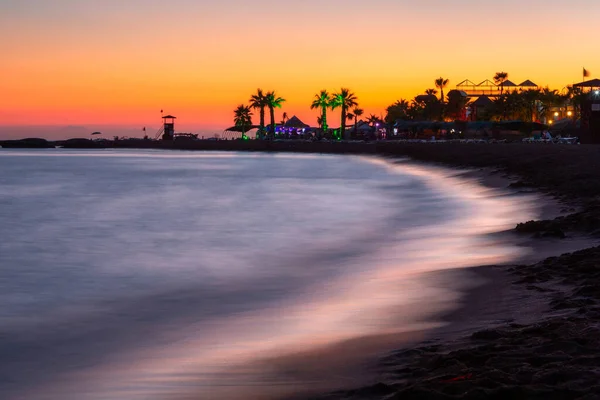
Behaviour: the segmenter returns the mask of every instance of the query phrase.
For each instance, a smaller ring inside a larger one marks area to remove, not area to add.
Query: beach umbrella
[[[306,124],[301,121],[297,116],[294,116],[288,120],[284,125],[284,127],[291,128],[309,128],[309,125]]]
[[[224,133],[225,132],[241,132],[245,130],[247,132],[254,129],[258,129],[259,127],[259,125],[249,125],[244,127],[240,126],[233,126],[229,128],[225,129]]]

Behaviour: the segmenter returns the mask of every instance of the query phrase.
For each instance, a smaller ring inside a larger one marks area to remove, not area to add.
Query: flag
[[[163,111],[163,110],[161,109],[160,111],[162,115]]]
[[[585,78],[590,76],[590,72],[584,68],[583,69],[583,77]]]
[[[146,127],[143,127],[143,131],[145,132],[146,131]]]

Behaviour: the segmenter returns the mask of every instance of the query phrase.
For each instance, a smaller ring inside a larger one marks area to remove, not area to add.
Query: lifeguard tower
[[[163,121],[163,131],[162,140],[174,140],[175,129],[174,126],[176,117],[171,115],[167,115],[162,117]]]

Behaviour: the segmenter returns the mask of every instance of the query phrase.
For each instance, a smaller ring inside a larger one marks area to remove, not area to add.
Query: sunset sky
[[[366,113],[382,114],[385,106],[400,98],[410,98],[433,86],[433,79],[442,76],[450,79],[450,88],[466,78],[479,82],[499,71],[509,71],[509,78],[517,83],[526,79],[558,89],[581,80],[582,66],[600,76],[600,54],[593,44],[598,39],[599,0],[369,0],[253,0],[0,0],[0,125],[68,125],[158,126],[161,109],[178,116],[178,130],[222,129],[231,125],[233,107],[246,101],[257,87],[275,91],[287,100],[282,110],[315,125],[317,113],[308,108],[315,93],[324,87],[332,92],[343,86],[353,89]]]

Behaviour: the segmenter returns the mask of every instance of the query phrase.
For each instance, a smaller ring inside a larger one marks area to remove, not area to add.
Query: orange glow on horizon
[[[283,111],[315,126],[318,112],[309,108],[313,95],[323,88],[332,92],[346,86],[356,93],[366,114],[383,115],[386,106],[401,98],[409,99],[433,86],[434,79],[441,76],[450,79],[449,90],[462,80],[482,81],[498,71],[507,71],[514,82],[530,79],[539,85],[559,89],[580,80],[583,66],[592,72],[600,72],[600,55],[588,50],[589,38],[595,37],[595,19],[600,13],[600,4],[577,0],[571,3],[535,0],[527,7],[514,0],[509,0],[501,13],[486,5],[475,5],[459,0],[452,5],[436,0],[424,0],[420,6],[382,0],[367,5],[352,1],[351,7],[339,0],[333,0],[325,6],[312,0],[299,4],[276,4],[263,0],[252,6],[233,0],[225,0],[222,5],[200,5],[187,0],[176,0],[170,10],[163,12],[155,0],[146,1],[147,7],[107,4],[105,9],[92,9],[92,1],[61,0],[54,7],[71,6],[71,13],[42,15],[9,0],[8,11],[0,13],[0,34],[13,40],[0,44],[1,54],[8,55],[0,66],[0,125],[97,124],[147,125],[156,121],[161,109],[177,115],[179,122],[199,128],[224,128],[232,124],[232,110],[237,104],[246,103],[255,89],[274,90],[288,101],[275,117],[279,120]],[[471,22],[484,20],[491,15],[490,26],[483,32],[475,31]],[[334,126],[339,116],[335,111],[330,118]]]

